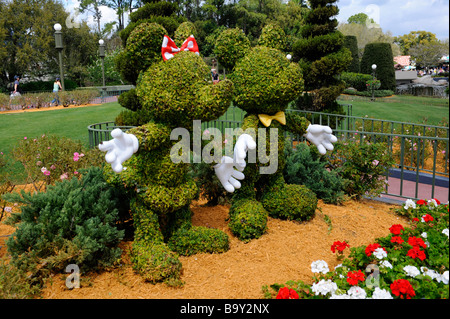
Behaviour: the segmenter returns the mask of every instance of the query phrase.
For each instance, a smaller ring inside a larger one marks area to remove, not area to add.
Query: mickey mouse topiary
[[[278,48],[283,47],[283,39],[272,25],[264,29],[259,43],[264,43],[269,46],[257,46],[251,49],[246,45],[248,41],[243,33],[235,30],[223,32],[218,38],[216,51],[220,63],[228,63],[228,67],[234,67],[229,77],[235,85],[234,105],[247,112],[242,125],[242,130],[252,129],[253,135],[243,134],[237,139],[234,156],[235,167],[244,173],[246,179],[241,183],[229,179],[226,173],[221,172],[226,164],[216,165],[216,173],[227,191],[235,191],[232,201],[229,226],[233,234],[245,241],[260,237],[267,229],[267,216],[291,220],[308,220],[314,215],[317,205],[317,198],[313,192],[301,185],[286,185],[283,176],[283,170],[285,165],[284,150],[285,141],[284,132],[288,131],[300,135],[304,135],[316,145],[322,154],[334,148],[331,143],[336,141],[329,127],[310,125],[308,120],[294,113],[284,113],[286,106],[303,92],[303,82],[301,70],[297,63],[291,63]],[[269,162],[264,163],[259,156],[255,163],[245,164],[246,150],[256,148],[255,140],[266,145],[264,152],[269,153]],[[267,127],[270,131],[278,133],[273,141],[268,133],[265,137],[260,135],[261,130]],[[275,172],[264,172],[264,168],[268,169],[272,161],[278,164]],[[242,50],[240,58],[231,59],[237,46]]]
[[[111,132],[115,140],[104,142],[98,147],[106,152],[105,159],[113,165],[108,174],[108,181],[127,190],[132,198],[131,209],[135,231],[131,257],[134,269],[150,282],[164,281],[171,284],[179,284],[182,265],[177,255],[189,255],[201,252],[223,252],[229,249],[228,236],[221,230],[203,227],[193,227],[191,221],[192,212],[189,207],[192,200],[197,195],[197,187],[194,181],[188,174],[188,163],[182,161],[176,162],[172,160],[171,151],[176,142],[172,137],[173,129],[181,127],[192,131],[193,120],[209,121],[220,117],[229,107],[233,94],[233,83],[227,79],[217,84],[207,83],[210,76],[210,70],[200,56],[192,52],[181,51],[168,60],[155,63],[140,76],[136,89],[136,95],[142,105],[142,109],[151,119],[148,123],[124,133],[118,129]],[[122,163],[126,160],[127,169],[123,169]],[[161,41],[159,47],[161,51]]]

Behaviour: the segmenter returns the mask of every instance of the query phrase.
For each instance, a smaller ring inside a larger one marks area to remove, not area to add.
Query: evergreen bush
[[[32,272],[35,277],[45,276],[50,272],[60,271],[70,264],[76,264],[80,269],[87,270],[99,269],[112,266],[118,261],[121,255],[121,249],[117,247],[124,235],[124,231],[118,229],[119,207],[124,204],[119,202],[122,196],[117,189],[108,185],[104,179],[102,169],[95,167],[84,170],[80,179],[74,177],[70,180],[65,180],[48,187],[47,191],[34,194],[23,192],[4,195],[5,200],[22,204],[20,213],[13,213],[7,220],[10,225],[15,225],[16,229],[14,233],[7,241],[8,251],[11,255],[13,264],[22,270]]]
[[[286,148],[285,152],[286,158],[286,165],[284,171],[284,177],[287,183],[292,184],[304,185],[314,192],[318,199],[322,199],[325,203],[338,204],[344,200],[343,186],[344,180],[334,171],[328,171],[326,168],[326,162],[320,160],[320,156],[316,148],[311,148],[305,143],[298,143],[295,149],[290,148]]]
[[[337,79],[337,75],[346,70],[351,60],[351,51],[344,47],[344,37],[340,32],[336,30],[337,24],[337,20],[333,16],[337,15],[339,11],[335,4],[336,0],[315,0],[310,1],[311,9],[305,19],[305,25],[302,30],[302,38],[293,44],[293,60],[299,63],[303,73],[305,84],[305,91],[310,92],[298,98],[296,105],[297,109],[320,111],[322,112],[344,114],[343,109],[336,101],[337,97],[342,93],[345,88],[343,82]]]
[[[286,35],[283,29],[277,24],[267,24],[262,30],[260,37],[258,40],[258,45],[280,50],[281,51],[285,51],[287,43],[286,42]]]
[[[361,60],[360,72],[366,74],[373,74],[372,65],[377,64],[376,74],[376,78],[381,81],[381,90],[388,90],[395,91],[396,86],[395,73],[393,61],[393,57],[391,45],[388,43],[368,43],[365,47],[363,56]]]
[[[348,35],[347,34],[344,38],[344,47],[348,48],[350,51],[352,55],[352,59],[346,71],[348,72],[359,73],[360,71],[360,64],[358,50],[357,40],[356,36]]]
[[[372,80],[372,76],[367,74],[348,72],[344,72],[340,74],[340,79],[346,83],[346,88],[351,87],[359,91],[366,91],[366,82],[370,80]]]
[[[251,47],[249,39],[246,36],[238,27],[234,29],[226,29],[217,37],[214,50],[219,62],[222,66],[231,71],[238,60],[246,56],[246,54],[250,49]]]

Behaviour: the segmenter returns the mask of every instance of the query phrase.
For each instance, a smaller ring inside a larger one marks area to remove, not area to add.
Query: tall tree
[[[369,23],[375,23],[373,19],[368,17],[368,15],[364,13],[360,13],[353,15],[348,18],[347,21],[350,24],[354,23],[357,24],[366,25]]]
[[[425,31],[411,31],[410,33],[402,36],[397,37],[393,40],[401,47],[402,54],[407,55],[411,54],[409,53],[410,48],[416,45],[421,44],[437,43],[438,39],[434,33]]]
[[[298,62],[302,69],[305,83],[305,89],[308,93],[298,99],[297,108],[334,113],[343,113],[343,109],[336,101],[337,97],[342,93],[345,88],[345,84],[341,81],[337,79],[337,76],[346,69],[351,60],[351,52],[343,46],[344,42],[344,38],[343,34],[336,30],[338,23],[334,17],[338,14],[339,10],[335,4],[336,0],[310,0],[311,10],[308,14],[305,20],[306,24],[301,31],[303,38],[297,41],[293,47],[293,60]]]
[[[93,14],[94,20],[97,24],[97,32],[100,36],[101,32],[101,20],[102,14],[99,7],[106,4],[104,0],[81,0],[80,3],[79,11],[82,13],[90,12],[89,13]]]
[[[60,23],[63,27],[63,58],[65,73],[71,77],[80,72],[80,68],[88,64],[92,56],[97,54],[98,40],[90,31],[86,23],[82,23],[79,28],[66,28],[64,23],[69,15],[58,0],[41,0],[37,1],[21,0],[13,0],[4,3],[0,8],[0,39],[3,35],[2,48],[8,53],[0,62],[0,78],[4,85],[13,80],[14,75],[26,76],[30,78],[37,79],[50,75],[58,74],[58,56],[55,47],[54,31],[53,27],[55,23]],[[4,51],[0,49],[0,55]]]

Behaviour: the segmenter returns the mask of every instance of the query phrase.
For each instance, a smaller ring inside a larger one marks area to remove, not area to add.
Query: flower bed
[[[346,248],[350,249],[350,254],[342,263],[335,267],[334,271],[330,271],[326,262],[322,260],[312,261],[311,270],[314,274],[312,286],[301,281],[289,281],[285,284],[274,284],[269,287],[264,286],[263,290],[266,298],[289,299],[420,299],[437,299],[449,297],[449,227],[449,206],[433,199],[413,201],[408,199],[402,208],[394,210],[397,214],[404,215],[411,219],[411,227],[404,227],[399,224],[395,224],[390,227],[388,236],[376,239],[374,243],[364,246],[350,248],[347,241],[336,241],[331,246],[331,251],[337,254],[341,259]]]

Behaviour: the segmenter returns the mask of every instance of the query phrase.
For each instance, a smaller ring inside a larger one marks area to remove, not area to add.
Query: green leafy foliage
[[[248,112],[274,114],[278,111],[285,109],[289,103],[302,93],[303,88],[302,73],[298,65],[289,61],[281,51],[261,46],[254,48],[242,59],[237,62],[233,73],[230,77],[234,84],[236,89],[234,101],[234,105]]]
[[[13,150],[13,155],[14,159],[22,164],[25,171],[27,183],[32,184],[37,191],[45,189],[47,185],[51,185],[60,180],[68,179],[77,174],[80,169],[89,167],[93,165],[99,166],[102,161],[102,156],[99,150],[88,150],[80,143],[64,137],[59,137],[55,135],[47,135],[43,135],[35,138],[29,137],[24,137],[16,146]]]
[[[222,31],[216,40],[214,51],[217,57],[220,64],[229,70],[233,69],[237,61],[246,56],[247,52],[250,50],[250,42],[246,36],[238,27],[234,29],[226,29]]]
[[[69,264],[77,264],[80,269],[90,270],[113,266],[120,259],[121,249],[116,246],[123,239],[124,231],[117,228],[119,213],[118,207],[124,207],[120,202],[121,195],[118,191],[107,184],[103,177],[102,169],[93,167],[84,171],[80,179],[74,177],[69,180],[65,180],[48,187],[47,191],[34,194],[23,192],[4,195],[5,200],[22,204],[20,213],[14,214],[8,219],[8,223],[16,225],[15,233],[7,241],[8,251],[11,255],[13,264],[21,269],[30,271],[37,277],[44,276],[50,271],[59,271],[63,269]]]
[[[349,72],[355,73],[359,73],[360,69],[360,61],[359,59],[357,37],[355,36],[350,35],[346,35],[344,38],[344,47],[348,48],[350,51],[352,55],[352,59],[346,71]]]
[[[188,256],[199,253],[221,253],[229,250],[229,240],[227,235],[223,231],[202,226],[194,227],[190,229],[182,228],[173,234],[168,243],[169,248],[183,256]]]
[[[360,72],[366,74],[373,74],[372,65],[377,64],[376,73],[376,78],[381,81],[381,90],[390,90],[395,91],[396,83],[395,76],[395,72],[393,62],[393,57],[391,45],[388,43],[370,43],[365,46],[363,56],[361,60]]]
[[[383,143],[372,143],[364,141],[354,140],[349,141],[339,141],[334,144],[334,150],[331,154],[327,155],[329,160],[329,167],[345,180],[344,187],[345,194],[358,199],[365,195],[378,196],[384,190],[385,184],[385,179],[381,178],[386,174],[387,170],[393,166],[394,162],[392,155],[388,150],[387,144]]]
[[[286,47],[286,35],[283,29],[277,24],[267,24],[262,30],[260,37],[258,40],[258,45],[280,50],[281,51],[285,51]]]
[[[357,90],[360,91],[366,91],[367,87],[366,86],[366,82],[373,79],[371,75],[367,74],[348,72],[344,72],[340,74],[340,79],[346,83],[346,87],[352,87]]]
[[[229,211],[230,218],[229,225],[231,232],[241,240],[245,242],[261,237],[267,231],[267,221],[268,213],[260,202],[253,200],[243,199],[234,202]]]
[[[195,119],[206,121],[212,120],[217,118],[224,114],[229,105],[233,92],[234,87],[232,82],[228,80],[224,80],[215,85],[205,85],[210,77],[210,70],[200,56],[188,51],[184,51],[177,54],[174,58],[158,63],[144,73],[140,82],[136,90],[137,95],[140,99],[144,108],[152,117],[156,121],[164,122],[171,125],[181,126],[187,128],[192,127],[192,120]]]
[[[294,184],[304,185],[314,192],[318,199],[322,199],[325,203],[338,204],[344,200],[343,186],[344,180],[334,171],[328,171],[326,168],[326,163],[320,158],[319,154],[315,148],[311,148],[305,143],[298,143],[295,149],[287,148],[285,152],[286,158],[286,165],[284,171],[284,177],[287,183]]]
[[[18,268],[11,264],[6,261],[6,258],[0,258],[0,299],[29,299],[33,298],[38,295],[39,291],[39,287],[33,286],[30,282],[27,277],[27,273],[18,269]]]

